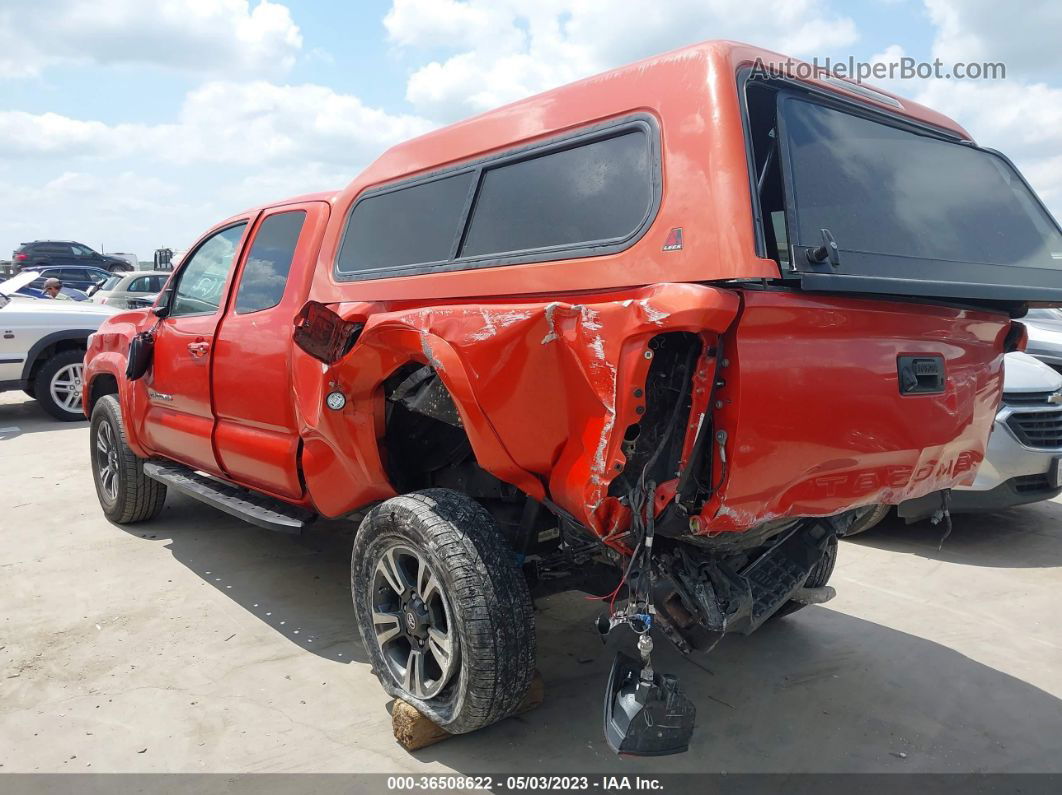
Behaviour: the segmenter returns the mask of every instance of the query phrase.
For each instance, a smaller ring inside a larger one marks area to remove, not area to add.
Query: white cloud
[[[31,77],[56,64],[151,64],[197,73],[254,76],[279,75],[291,68],[302,45],[302,36],[286,5],[265,0],[252,4],[247,0],[16,0],[5,0],[0,13],[0,77]]]
[[[112,250],[132,250],[145,259],[159,246],[186,247],[194,236],[214,222],[250,206],[302,193],[341,189],[385,148],[430,129],[432,123],[411,115],[390,114],[320,85],[281,86],[260,81],[241,83],[213,81],[189,92],[174,122],[159,124],[108,124],[50,113],[0,112],[0,157],[12,165],[7,184],[0,182],[0,241],[13,246],[24,239],[72,238],[95,244],[102,235]]]
[[[666,3],[638,0],[617,3],[606,0],[395,0],[384,21],[390,41],[406,51],[431,48],[453,53],[415,69],[408,81],[406,97],[420,112],[449,121],[647,56],[706,39],[727,38],[747,40],[797,56],[851,44],[859,37],[852,19],[829,11],[821,0],[796,0],[782,4],[768,0],[672,0]]]
[[[1008,76],[1029,75],[1040,77],[1056,76],[1062,65],[1062,49],[1059,45],[1058,34],[1062,26],[1062,4],[1054,0],[1025,0],[1019,4],[1000,2],[996,0],[925,0],[926,9],[936,29],[932,54],[947,63],[986,61],[1003,61],[1008,67]]]
[[[934,80],[924,82],[914,99],[953,118],[969,131],[979,145],[997,149],[1012,159],[1057,218],[1062,220],[1062,157],[1057,153],[1062,152],[1062,89],[1039,83],[1030,84],[1015,80],[997,81],[974,81]]]
[[[198,202],[180,198],[181,189],[160,179],[127,171],[112,175],[67,171],[40,184],[0,182],[0,237],[12,248],[20,242],[36,239],[76,239],[94,247],[104,246],[108,251],[133,251],[141,259],[150,259],[155,247],[166,245],[187,245],[188,230],[201,230],[217,219],[217,210],[208,199]]]
[[[117,158],[140,155],[166,162],[186,164],[208,162],[256,166],[282,162],[324,162],[339,165],[344,182],[359,168],[390,145],[426,131],[432,124],[415,116],[390,114],[362,103],[359,99],[316,84],[282,86],[260,81],[241,83],[215,81],[204,84],[188,94],[174,123],[108,125],[98,121],[75,119],[53,113],[36,114],[14,111],[0,111],[0,154],[8,156]]]

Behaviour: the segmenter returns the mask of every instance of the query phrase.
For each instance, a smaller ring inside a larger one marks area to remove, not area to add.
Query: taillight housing
[[[14,259],[17,261],[23,261],[29,258],[28,254],[23,252],[19,252],[15,254]]]

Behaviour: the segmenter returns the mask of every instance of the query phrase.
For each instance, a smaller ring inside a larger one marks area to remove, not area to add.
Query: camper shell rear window
[[[784,276],[800,280],[804,289],[879,293],[981,301],[1056,301],[1062,299],[1062,230],[1012,164],[1004,156],[945,133],[782,81],[747,81],[745,88],[752,187],[757,210],[758,234],[767,255],[778,262]]]
[[[334,271],[338,280],[361,280],[429,272],[468,269],[506,264],[583,257],[612,253],[634,244],[648,228],[659,206],[661,178],[657,127],[651,117],[639,115],[517,150],[440,173],[363,193],[350,210]]]

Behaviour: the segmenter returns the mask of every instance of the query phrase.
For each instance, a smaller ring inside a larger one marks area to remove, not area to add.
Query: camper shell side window
[[[649,227],[659,207],[661,188],[659,133],[654,118],[640,114],[490,157],[455,169],[365,192],[352,205],[339,247],[334,274],[340,282],[601,255],[622,250],[636,243]]]

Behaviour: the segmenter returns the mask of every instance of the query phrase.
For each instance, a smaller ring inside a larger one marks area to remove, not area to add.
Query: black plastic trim
[[[640,113],[583,128],[563,135],[508,150],[502,153],[466,162],[456,167],[434,171],[429,174],[368,189],[360,194],[348,210],[332,267],[333,278],[338,282],[353,282],[432,273],[468,270],[506,265],[595,256],[619,252],[632,246],[645,235],[657,216],[662,198],[662,162],[659,128],[655,118],[648,114]],[[627,130],[641,129],[646,133],[651,155],[651,201],[645,217],[637,227],[624,237],[576,244],[529,249],[474,257],[456,257],[468,228],[471,215],[484,171],[511,161],[518,161],[618,136]],[[366,199],[466,172],[474,172],[475,176],[460,216],[449,260],[438,261],[349,272],[340,271],[339,264],[353,212]]]
[[[955,282],[937,279],[914,279],[886,276],[862,276],[846,274],[805,272],[800,274],[801,286],[807,291],[850,293],[851,292],[915,296],[946,299],[950,298],[998,302],[1020,302],[1031,301],[1062,304],[1062,286],[1032,285],[1008,285],[978,282]],[[1050,274],[1055,272],[1044,269],[1025,269]],[[927,267],[933,267],[937,261],[923,261]],[[853,255],[849,252],[844,252],[845,259],[850,262]],[[1035,290],[1035,294],[1030,294],[1030,290]],[[1008,266],[988,266],[993,267],[1012,267]]]

